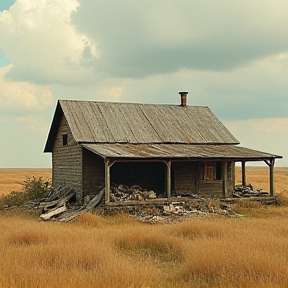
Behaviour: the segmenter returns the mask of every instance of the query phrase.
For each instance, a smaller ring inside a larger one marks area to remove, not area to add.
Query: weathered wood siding
[[[178,195],[184,192],[189,192],[195,194],[200,194],[204,196],[216,197],[218,198],[222,197],[223,193],[223,180],[203,180],[203,170],[204,168],[203,163],[195,162],[172,162],[172,174],[173,176],[172,191],[174,190],[177,196]],[[227,169],[227,196],[231,196],[232,194],[234,184],[235,162],[228,162]]]
[[[218,198],[222,198],[223,196],[223,175],[221,180],[203,180],[203,171],[204,163],[199,163],[199,178],[198,189],[198,193],[204,196]],[[234,188],[235,170],[235,162],[229,162],[231,161],[227,162],[227,179],[226,177],[227,183],[226,182],[227,191],[227,195],[224,197],[228,197],[232,196],[233,186]],[[222,166],[223,164],[225,162],[222,162]]]
[[[172,191],[175,190],[176,194],[177,195],[182,194],[180,193],[187,192],[196,193],[196,183],[197,175],[198,163],[194,162],[172,162],[172,167],[171,165],[172,172],[172,176],[174,181],[174,188],[172,185]]]
[[[67,121],[63,115],[56,138],[55,140],[52,153],[52,178],[53,186],[56,188],[61,185],[68,185],[72,187],[78,191],[78,192],[82,192],[82,148],[76,143],[69,127]],[[67,140],[68,142],[66,146],[63,146],[63,134],[67,134]]]
[[[200,180],[199,183],[199,194],[203,195],[204,196],[208,196],[212,197],[221,198],[222,196],[223,183],[222,180]]]
[[[105,172],[104,162],[103,158],[85,149],[83,149],[83,196],[89,195],[94,196],[98,194],[105,185]]]

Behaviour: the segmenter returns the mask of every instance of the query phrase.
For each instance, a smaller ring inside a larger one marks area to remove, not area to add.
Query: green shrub
[[[28,200],[26,194],[25,196],[24,192],[20,192],[12,191],[11,193],[5,196],[2,196],[1,199],[0,204],[1,202],[1,206],[7,205],[8,206],[19,206],[23,204],[24,202]]]
[[[51,185],[51,181],[50,179],[46,180],[41,177],[37,178],[33,176],[31,177],[26,177],[26,179],[23,183],[23,191],[27,196],[28,200],[33,200],[41,198],[46,197],[49,189]]]
[[[2,196],[0,200],[0,206],[5,206],[3,205],[12,206],[19,206],[25,203],[26,201],[38,199],[46,197],[51,186],[51,181],[50,179],[46,180],[42,177],[37,178],[33,176],[31,177],[26,177],[26,180],[22,183],[23,187],[21,192],[13,191],[9,194],[5,196]]]

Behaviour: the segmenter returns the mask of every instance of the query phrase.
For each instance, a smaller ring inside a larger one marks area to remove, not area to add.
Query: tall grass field
[[[255,203],[236,204],[234,208],[241,217],[228,217],[216,215],[195,216],[175,224],[146,224],[128,216],[120,215],[106,218],[88,213],[82,215],[72,223],[46,222],[38,222],[38,215],[32,215],[16,210],[0,211],[0,287],[47,287],[74,288],[95,287],[104,288],[109,287],[122,288],[197,287],[288,287],[288,208],[286,200],[288,196],[288,168],[275,168],[275,189],[281,204],[265,206]],[[269,189],[269,170],[265,167],[247,167],[247,183],[252,183],[255,188]],[[237,168],[237,183],[241,178],[241,170]],[[11,180],[17,182],[24,180],[19,177]],[[3,179],[0,168],[1,182]]]

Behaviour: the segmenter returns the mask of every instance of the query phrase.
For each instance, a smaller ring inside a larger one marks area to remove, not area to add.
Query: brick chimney
[[[187,96],[188,92],[179,92],[179,93],[181,96],[181,105],[182,107],[186,107],[187,105]]]

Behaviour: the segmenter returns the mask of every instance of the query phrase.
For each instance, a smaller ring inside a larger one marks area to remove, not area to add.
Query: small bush
[[[2,206],[6,205],[10,207],[13,206],[19,206],[23,204],[24,202],[28,200],[27,197],[24,192],[20,192],[12,191],[11,193],[5,196],[2,196],[0,203],[1,207]]]
[[[31,177],[26,177],[26,180],[22,183],[23,187],[21,192],[13,191],[9,194],[5,196],[2,196],[0,200],[0,206],[5,206],[3,205],[12,206],[19,206],[25,203],[26,201],[38,199],[46,197],[51,186],[51,181],[50,179],[46,180],[41,177],[37,178],[33,176]]]

